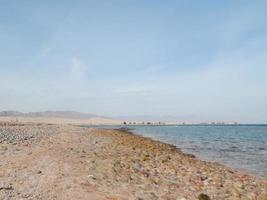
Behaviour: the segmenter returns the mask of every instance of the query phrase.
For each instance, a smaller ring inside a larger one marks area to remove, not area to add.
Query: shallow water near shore
[[[267,125],[243,125],[225,126],[192,125],[166,126],[143,126],[136,125],[132,126],[97,126],[101,128],[116,128],[127,127],[133,132],[140,135],[162,141],[176,146],[184,152],[193,154],[199,159],[213,162],[217,162],[236,169],[241,169],[257,176],[267,178]]]

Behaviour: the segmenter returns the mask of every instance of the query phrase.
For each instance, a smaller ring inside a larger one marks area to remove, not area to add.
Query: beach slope
[[[225,199],[245,199],[266,200],[267,181],[236,171],[215,163],[210,163],[198,160],[192,155],[185,154],[173,146],[139,136],[120,130],[109,130],[85,128],[69,125],[34,123],[17,123],[1,122],[0,127],[0,199],[103,199],[162,199],[166,200]]]

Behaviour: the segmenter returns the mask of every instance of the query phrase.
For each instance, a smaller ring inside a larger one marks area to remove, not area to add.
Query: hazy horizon
[[[173,1],[85,1],[79,0],[74,3],[67,1],[15,1],[2,1],[0,8],[0,110],[14,110],[24,112],[51,110],[71,110],[113,117],[126,116],[176,117],[202,121],[236,121],[242,123],[267,123],[267,1],[262,1]]]

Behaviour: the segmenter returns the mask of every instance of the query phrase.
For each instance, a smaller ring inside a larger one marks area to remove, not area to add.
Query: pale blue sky
[[[267,122],[267,1],[253,1],[249,0],[235,1],[136,1],[119,0],[113,1],[72,1],[0,0],[0,110],[38,111],[45,110],[74,110],[111,116],[128,115],[172,116],[203,120],[225,120],[245,122]]]

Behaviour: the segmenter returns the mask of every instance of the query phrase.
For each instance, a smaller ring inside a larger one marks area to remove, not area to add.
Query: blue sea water
[[[200,159],[213,162],[217,162],[236,169],[240,169],[261,177],[267,178],[267,125],[232,125],[234,126],[227,125],[219,126],[197,125],[180,125],[176,126],[172,125],[170,126],[127,126],[133,132],[140,135],[162,141],[176,146],[184,152],[193,154]],[[120,127],[112,127],[116,129]]]

